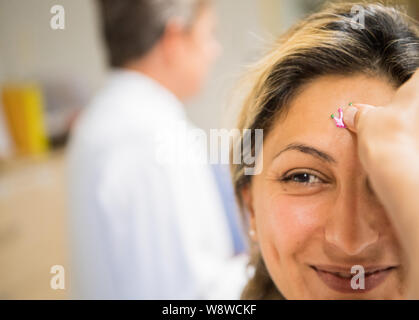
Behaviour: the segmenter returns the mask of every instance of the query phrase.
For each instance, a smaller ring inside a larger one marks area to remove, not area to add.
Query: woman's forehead
[[[338,116],[338,108],[346,105],[351,102],[368,104],[379,106],[389,103],[396,90],[386,80],[359,75],[346,77],[340,76],[324,76],[313,81],[303,87],[287,107],[287,112],[275,123],[272,131],[265,137],[264,152],[267,161],[272,160],[278,152],[290,144],[297,143],[308,145],[331,153],[340,158],[344,152],[348,153],[351,147],[351,155],[356,152],[352,135],[348,130],[336,127],[335,121],[331,118],[331,114]]]
[[[316,134],[326,134],[335,135],[343,129],[337,128],[334,122],[331,118],[331,114],[338,116],[338,108],[348,105],[351,102],[369,104],[377,106],[381,106],[389,103],[395,91],[391,84],[382,78],[367,77],[362,75],[345,77],[343,76],[324,76],[312,81],[301,89],[298,94],[291,102],[287,109],[286,115],[274,126],[274,131],[284,137],[288,136],[291,138],[296,135],[313,136]]]

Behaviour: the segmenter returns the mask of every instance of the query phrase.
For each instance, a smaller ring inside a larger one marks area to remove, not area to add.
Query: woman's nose
[[[377,208],[374,208],[374,202],[369,201],[367,197],[359,197],[353,192],[349,193],[342,193],[337,200],[329,217],[325,230],[325,237],[328,242],[347,255],[357,255],[363,252],[367,248],[377,242],[380,232],[376,229],[377,223],[375,223],[378,218]]]

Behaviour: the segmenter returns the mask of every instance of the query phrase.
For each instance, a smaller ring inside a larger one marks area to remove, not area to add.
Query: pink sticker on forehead
[[[333,113],[331,116],[332,120],[333,118],[335,122],[337,127],[342,128],[346,128],[346,126],[343,121],[343,109],[341,108],[338,109],[339,115],[339,117],[336,117]]]

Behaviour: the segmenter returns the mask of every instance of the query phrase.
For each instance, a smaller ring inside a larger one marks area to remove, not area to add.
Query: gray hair
[[[112,0],[98,0],[101,9],[102,25],[102,32],[108,49],[110,64],[113,66],[119,67],[134,59],[141,57],[148,52],[159,39],[163,33],[168,22],[172,19],[178,18],[187,26],[193,23],[194,18],[198,9],[210,0],[124,0],[120,1]]]
[[[153,0],[153,5],[155,8],[155,12],[157,13],[156,18],[162,25],[166,25],[169,20],[173,18],[177,18],[181,19],[184,23],[188,25],[193,21],[197,8],[202,4],[203,0]]]

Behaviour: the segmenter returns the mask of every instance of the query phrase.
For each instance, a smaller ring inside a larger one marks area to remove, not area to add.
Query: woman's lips
[[[359,273],[351,274],[351,267],[345,268],[329,266],[310,266],[317,274],[322,281],[330,288],[336,291],[343,293],[364,293],[371,290],[375,288],[382,283],[395,268],[391,266],[379,267],[365,268],[364,280],[365,288],[363,289],[352,289],[351,282],[352,278]]]

